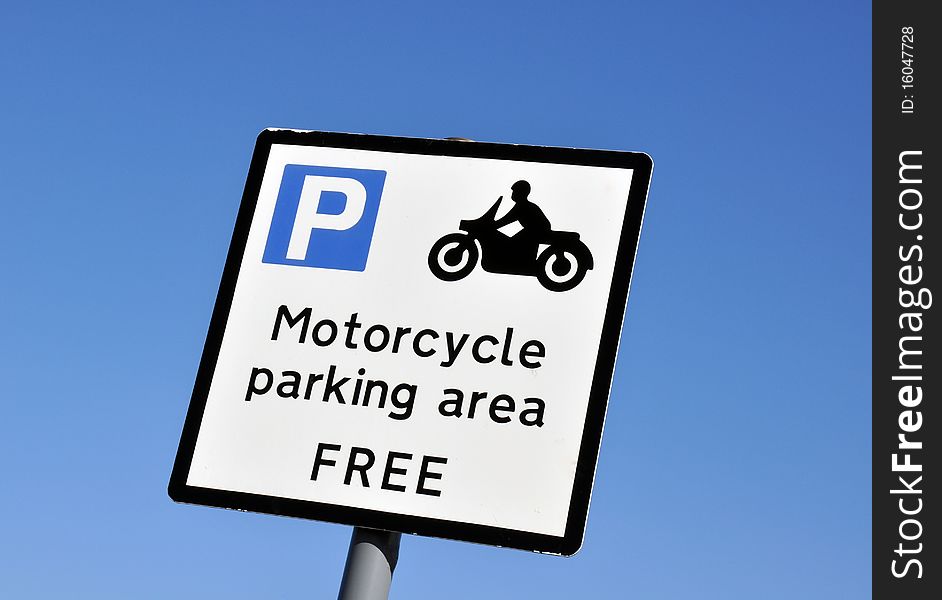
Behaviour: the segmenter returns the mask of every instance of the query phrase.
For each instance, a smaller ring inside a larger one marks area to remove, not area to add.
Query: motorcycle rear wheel
[[[550,247],[537,257],[537,279],[545,289],[556,292],[563,292],[575,288],[584,278],[588,270],[588,266],[584,262],[579,260],[578,254],[564,247],[555,248]]]

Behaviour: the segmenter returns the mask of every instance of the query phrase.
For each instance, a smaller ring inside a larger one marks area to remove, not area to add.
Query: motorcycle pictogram
[[[575,288],[594,265],[591,252],[576,232],[554,231],[538,206],[528,199],[530,184],[522,180],[512,185],[514,205],[505,216],[495,218],[504,197],[500,198],[478,219],[459,221],[459,232],[446,234],[433,245],[428,256],[428,265],[434,275],[444,281],[457,281],[469,275],[479,263],[485,272],[518,275],[535,276],[543,287],[553,292],[563,292]]]

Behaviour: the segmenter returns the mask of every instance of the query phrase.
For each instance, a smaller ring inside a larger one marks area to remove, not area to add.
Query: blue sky
[[[21,3],[4,5],[0,22],[0,203],[0,328],[2,523],[0,597],[327,598],[336,594],[349,536],[348,527],[172,504],[166,487],[255,137],[268,126],[428,137],[460,136],[489,141],[647,151],[655,165],[584,546],[576,558],[564,559],[434,539],[405,538],[391,597],[696,598],[859,598],[870,594],[870,18],[869,3],[662,2],[286,3],[241,4]]]

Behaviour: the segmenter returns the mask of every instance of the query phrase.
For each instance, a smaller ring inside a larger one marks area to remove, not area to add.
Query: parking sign
[[[280,130],[265,130],[258,139],[169,488],[176,501],[292,516],[567,555],[582,543],[607,402],[652,165],[647,154]]]

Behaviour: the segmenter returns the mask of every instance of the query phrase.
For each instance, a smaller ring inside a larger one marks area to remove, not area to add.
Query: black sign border
[[[499,546],[550,554],[574,555],[582,545],[618,346],[653,165],[651,157],[644,153],[503,144],[440,139],[430,139],[274,129],[266,129],[258,136],[183,430],[168,488],[169,497],[179,502],[293,517]],[[186,483],[200,426],[219,353],[260,189],[272,145],[312,146],[425,155],[492,159],[632,169],[633,173],[592,384],[565,532],[562,537],[476,524],[429,518],[309,501],[190,486]]]

